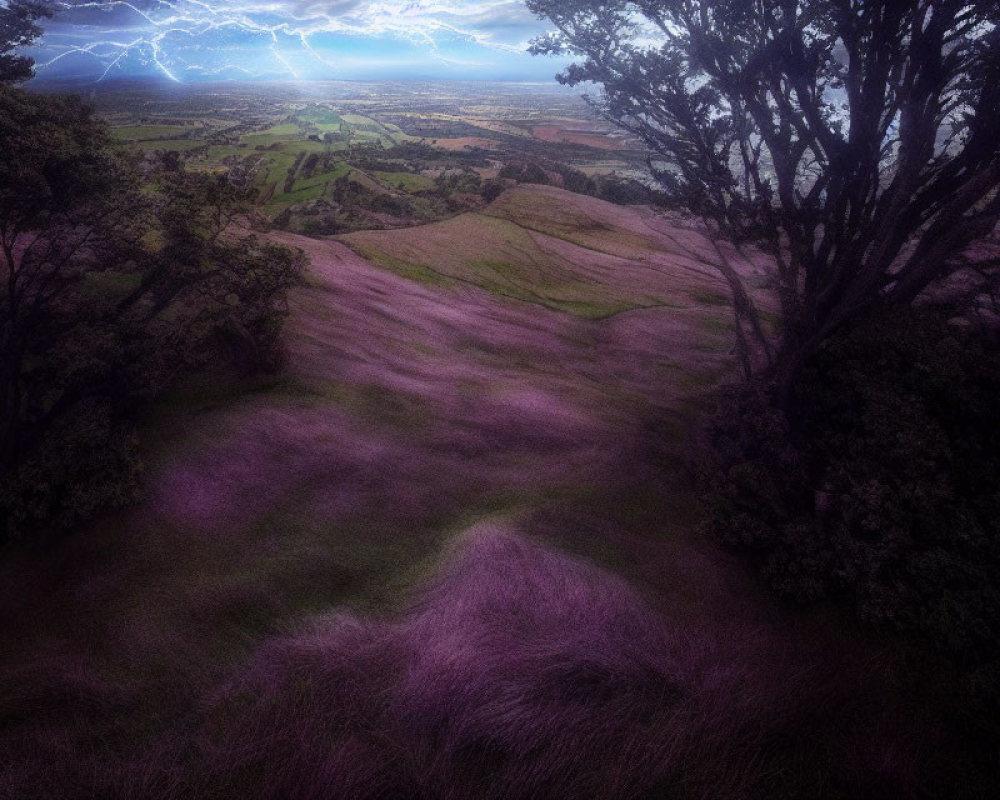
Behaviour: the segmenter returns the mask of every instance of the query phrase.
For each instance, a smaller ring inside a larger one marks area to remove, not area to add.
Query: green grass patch
[[[353,134],[354,142],[365,143],[372,143],[381,141],[384,144],[391,143],[391,139],[388,135],[380,132],[354,129]]]
[[[271,127],[262,132],[263,134],[268,135],[281,136],[298,134],[300,130],[299,125],[294,123],[283,123]]]
[[[390,426],[400,430],[418,431],[423,429],[429,419],[429,410],[420,398],[389,391],[383,387],[374,385],[343,383],[326,384],[317,391],[319,395],[367,422]]]
[[[700,316],[698,322],[701,328],[707,332],[720,334],[733,332],[735,324],[733,317],[730,315],[720,316],[710,315]]]
[[[299,136],[297,127],[294,132],[287,134],[279,134],[267,133],[249,134],[243,137],[242,141],[246,143],[251,147],[279,145],[286,144],[290,142],[294,142],[298,139],[305,139],[305,136]]]
[[[336,112],[323,106],[311,106],[296,114],[300,120],[311,123],[320,128],[335,129],[340,125],[343,120],[342,116]]]
[[[457,282],[472,284],[497,295],[534,303],[588,319],[597,319],[647,305],[644,295],[630,294],[622,287],[588,282],[580,277],[578,267],[556,255],[542,251],[528,231],[510,221],[481,214],[467,214],[439,223],[402,231],[360,232],[343,237],[343,241],[372,263],[411,279],[436,283]]]
[[[607,302],[599,301],[568,301],[550,300],[549,306],[586,319],[598,320],[611,317],[622,312],[634,309],[638,306],[628,303],[611,301]]]
[[[166,125],[134,125],[132,126],[117,126],[112,129],[112,133],[116,138],[143,141],[156,139],[175,138],[193,129],[188,126]]]
[[[660,247],[655,239],[616,228],[603,221],[591,217],[580,207],[570,202],[556,202],[550,195],[529,189],[514,189],[503,194],[490,206],[486,213],[515,223],[524,228],[555,237],[592,250],[626,258],[633,257],[639,252],[658,251]]]
[[[357,234],[350,234],[344,237],[343,241],[356,252],[365,259],[376,266],[399,275],[410,280],[431,285],[448,286],[456,284],[446,276],[432,269],[429,265],[397,257],[383,248],[376,242],[365,237],[365,232]]]
[[[371,176],[375,178],[387,186],[394,189],[401,189],[408,192],[425,190],[433,188],[434,184],[433,180],[423,175],[416,174],[405,172],[386,172],[376,171],[371,173]]]
[[[296,182],[292,192],[281,194],[281,201],[294,203],[312,200],[322,197],[325,183],[313,181],[308,184],[302,186],[300,182]]]
[[[209,162],[221,163],[225,159],[233,156],[237,156],[241,158],[254,154],[255,151],[247,147],[240,147],[232,145],[212,145],[208,149],[205,155],[205,160]]]
[[[383,127],[388,133],[394,143],[402,143],[407,142],[420,141],[422,137],[414,136],[405,133],[399,126],[392,124],[383,124]]]
[[[377,128],[381,128],[381,125],[372,118],[357,114],[349,113],[340,115],[342,120],[352,126],[373,126]]]

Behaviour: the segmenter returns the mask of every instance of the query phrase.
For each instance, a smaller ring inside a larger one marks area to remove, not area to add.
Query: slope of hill
[[[676,227],[664,234],[651,212],[620,206],[546,186],[523,186],[507,191],[481,213],[467,214],[414,230],[356,232],[340,239],[374,264],[411,278],[439,285],[473,284],[493,293],[576,314],[585,318],[604,318],[626,310],[659,307],[687,310],[697,309],[714,324],[725,325],[730,313],[717,307],[729,305],[719,273],[707,264],[720,256],[703,236]]]
[[[205,375],[164,402],[150,425],[148,497],[139,508],[107,520],[48,555],[24,554],[0,566],[0,623],[9,643],[0,656],[0,796],[536,797],[775,796],[831,784],[848,797],[883,767],[888,795],[907,796],[916,765],[934,754],[935,737],[913,738],[922,714],[891,674],[871,677],[872,646],[847,647],[831,623],[775,610],[719,551],[699,539],[683,461],[692,412],[731,367],[731,335],[721,282],[704,262],[720,255],[701,235],[650,215],[552,189],[522,188],[501,197],[488,211],[415,230],[351,235],[342,242],[275,233],[273,239],[304,248],[312,262],[307,285],[293,293],[285,374],[229,391]],[[882,732],[871,748],[857,746],[873,725]]]

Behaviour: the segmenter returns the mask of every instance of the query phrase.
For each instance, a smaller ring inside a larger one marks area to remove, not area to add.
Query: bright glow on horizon
[[[547,29],[525,9],[522,0],[452,0],[246,0],[69,0],[56,4],[56,17],[45,22],[46,33],[34,52],[38,77],[108,78],[159,75],[178,82],[212,79],[283,79],[436,78],[551,80],[560,65],[550,59],[533,58],[524,52],[529,39]]]

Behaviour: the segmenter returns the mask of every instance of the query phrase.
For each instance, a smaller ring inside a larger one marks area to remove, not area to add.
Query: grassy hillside
[[[693,413],[733,365],[720,281],[704,262],[715,249],[702,235],[636,209],[622,209],[552,189],[521,189],[488,210],[420,229],[351,235],[339,243],[274,232],[273,239],[302,247],[312,260],[307,283],[292,296],[286,371],[267,380],[203,374],[161,402],[146,422],[147,495],[142,504],[42,553],[21,553],[0,564],[0,753],[0,797],[789,797],[916,796],[948,772],[949,730],[911,685],[891,645],[863,641],[826,618],[774,608],[726,556],[701,538],[685,465]],[[552,212],[531,231],[522,210],[543,205]]]
[[[704,297],[724,297],[724,284],[711,269],[696,260],[705,246],[695,238],[683,246],[668,241],[650,227],[643,213],[549,187],[525,186],[507,191],[483,212],[468,214],[417,229],[398,231],[363,231],[341,237],[345,243],[372,263],[406,277],[441,285],[472,284],[493,293],[595,320],[629,310],[662,306],[682,309],[703,304]],[[725,328],[730,312],[703,309],[706,319]]]

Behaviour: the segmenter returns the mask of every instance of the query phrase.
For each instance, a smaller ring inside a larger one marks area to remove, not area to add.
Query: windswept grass
[[[307,282],[290,295],[287,369],[275,377],[201,374],[161,399],[142,422],[148,490],[144,503],[42,553],[20,553],[0,564],[0,798],[413,798],[419,800],[586,798],[645,800],[993,797],[948,716],[936,689],[917,684],[897,643],[862,639],[829,616],[777,609],[738,567],[696,533],[702,517],[684,473],[693,422],[716,383],[732,369],[727,310],[713,301],[718,282],[668,255],[637,262],[552,239],[496,216],[466,215],[435,226],[345,237],[375,267],[338,243],[273,232],[272,239],[304,248],[313,260]],[[637,212],[579,203],[569,194],[546,189],[546,197],[611,227],[593,236],[642,230]],[[615,305],[651,305],[594,321]],[[270,182],[292,158],[275,152]],[[561,315],[496,296],[570,310]],[[121,290],[112,276],[94,291]]]
[[[884,759],[886,792],[915,790],[906,772],[931,754],[930,744],[885,737],[872,754],[856,747],[863,733],[852,713],[861,699],[839,695],[833,662],[818,672],[796,666],[787,644],[772,634],[733,627],[724,632],[691,625],[667,627],[627,583],[585,563],[532,544],[503,526],[484,524],[461,534],[431,581],[399,621],[365,620],[340,609],[316,618],[295,633],[272,640],[259,651],[248,670],[213,696],[194,737],[195,776],[187,791],[251,793],[257,797],[350,798],[421,797],[449,800],[546,797],[559,798],[849,797],[872,787],[857,782],[872,760]],[[819,698],[844,728],[828,727],[819,739],[810,734],[810,707]],[[255,731],[254,746],[233,731]],[[832,775],[825,770],[828,760],[840,766]]]
[[[534,303],[590,319],[597,319],[650,304],[648,295],[608,283],[587,280],[576,266],[558,254],[544,251],[529,231],[510,221],[483,214],[467,214],[443,222],[404,231],[360,232],[343,236],[342,240],[371,262],[405,277],[448,285],[472,284],[498,295]]]
[[[535,187],[518,187],[504,193],[488,207],[486,213],[515,223],[522,227],[562,239],[586,248],[621,257],[633,257],[658,250],[663,246],[652,236],[628,229],[621,225],[621,217],[628,218],[628,214],[615,213],[617,207],[580,197],[573,204],[560,201],[546,190]]]
[[[116,138],[129,140],[144,141],[159,139],[177,138],[189,131],[196,130],[195,126],[148,124],[150,125],[137,125],[117,126],[112,128],[112,133]]]

